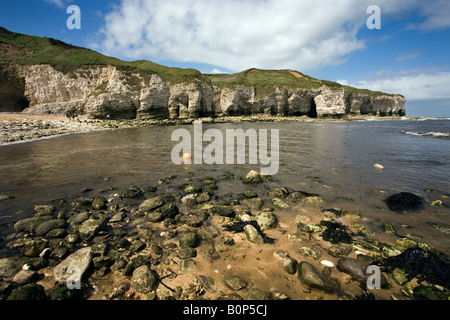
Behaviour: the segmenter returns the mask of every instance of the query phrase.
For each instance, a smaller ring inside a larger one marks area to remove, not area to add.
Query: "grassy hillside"
[[[384,93],[343,86],[335,82],[316,79],[293,70],[269,70],[251,69],[235,74],[213,74],[205,75],[194,69],[186,69],[166,67],[149,61],[137,61],[129,62],[106,56],[91,50],[70,45],[56,39],[31,36],[12,32],[0,27],[0,62],[12,62],[24,65],[43,64],[48,64],[60,71],[66,73],[71,72],[82,66],[85,67],[103,65],[114,65],[121,69],[141,72],[149,74],[157,73],[165,80],[173,84],[200,80],[211,83],[220,88],[234,88],[239,85],[255,87],[259,98],[268,95],[277,87],[314,89],[325,85],[332,88],[343,88],[352,93],[366,93],[375,97]]]
[[[157,73],[165,80],[174,83],[191,82],[197,79],[208,81],[208,79],[197,70],[191,69],[170,68],[148,61],[139,61],[129,62],[106,56],[94,51],[87,49],[70,45],[58,40],[50,38],[43,38],[11,32],[5,29],[0,27],[0,62],[12,62],[24,65],[43,64],[48,64],[60,71],[66,73],[73,71],[81,66],[85,67],[103,65],[113,65],[125,69],[133,69],[140,72],[153,73]]]

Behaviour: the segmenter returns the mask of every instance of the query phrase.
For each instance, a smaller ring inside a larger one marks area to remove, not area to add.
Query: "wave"
[[[425,136],[443,138],[450,138],[450,133],[442,132],[430,132],[422,133],[414,132],[410,132],[402,130],[402,133],[405,134],[417,136]]]

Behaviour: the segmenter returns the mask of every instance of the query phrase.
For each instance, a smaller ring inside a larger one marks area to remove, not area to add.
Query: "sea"
[[[385,120],[375,118],[361,121],[258,122],[226,124],[203,123],[203,130],[216,129],[225,134],[227,129],[279,130],[279,171],[271,177],[272,185],[283,186],[293,190],[318,194],[323,201],[321,209],[334,208],[359,211],[363,219],[369,219],[378,223],[388,222],[396,226],[408,227],[409,232],[433,247],[450,255],[450,119],[413,119]],[[0,194],[11,196],[11,199],[0,201],[0,236],[5,237],[13,231],[13,224],[19,220],[33,216],[33,206],[72,196],[82,196],[82,189],[103,190],[119,190],[134,185],[142,187],[157,186],[160,179],[169,176],[186,174],[198,178],[211,176],[216,177],[231,173],[238,177],[244,176],[251,170],[260,171],[260,164],[198,164],[174,164],[171,157],[172,150],[177,143],[171,138],[175,129],[184,128],[193,134],[193,125],[153,126],[138,128],[116,129],[66,135],[34,141],[0,146]],[[411,192],[421,197],[425,204],[423,210],[399,213],[390,211],[383,200],[398,192]],[[223,186],[220,192],[233,194],[233,184]],[[288,214],[297,215],[294,210]]]

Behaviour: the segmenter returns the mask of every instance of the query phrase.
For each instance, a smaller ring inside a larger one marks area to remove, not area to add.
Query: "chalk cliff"
[[[337,117],[349,114],[371,114],[380,116],[405,114],[405,98],[401,96],[355,89],[332,82],[319,80],[291,70],[264,70],[252,69],[233,75],[204,75],[197,71],[163,67],[149,62],[126,62],[104,56],[93,51],[69,45],[54,39],[33,37],[10,32],[0,27],[0,111],[19,111],[44,114],[49,113],[86,115],[90,118],[104,119],[107,115],[119,119],[136,119],[195,118],[209,116],[221,116],[269,114],[283,116]]]

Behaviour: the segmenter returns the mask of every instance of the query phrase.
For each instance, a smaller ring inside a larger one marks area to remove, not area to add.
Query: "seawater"
[[[450,206],[450,120],[430,120],[425,121],[409,120],[387,120],[347,122],[302,122],[215,124],[203,124],[203,130],[214,128],[225,133],[226,129],[279,129],[279,172],[273,177],[274,184],[296,190],[319,194],[324,199],[323,208],[337,208],[361,211],[362,217],[410,226],[411,232],[421,237],[429,245],[449,254],[450,235],[431,227],[428,221],[450,225],[450,207],[433,207],[429,204],[437,199]],[[14,199],[0,202],[0,235],[5,235],[13,231],[12,226],[15,221],[33,216],[33,204],[42,204],[72,195],[82,196],[80,189],[89,188],[100,191],[112,186],[118,189],[136,185],[142,187],[157,185],[160,178],[190,172],[196,177],[217,176],[229,172],[242,177],[251,170],[258,170],[260,166],[248,165],[174,165],[171,160],[171,152],[176,143],[171,141],[171,135],[174,130],[181,127],[193,132],[193,125],[180,126],[154,126],[142,128],[121,129],[69,135],[48,139],[0,147],[0,194],[12,195]],[[390,195],[403,191],[412,192],[420,196],[427,202],[423,211],[399,214],[389,211],[383,200]],[[224,185],[222,193],[233,193],[233,186]],[[381,164],[384,169],[376,168],[373,164]]]

